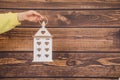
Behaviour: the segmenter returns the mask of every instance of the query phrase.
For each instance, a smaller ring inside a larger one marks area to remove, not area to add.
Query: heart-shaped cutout
[[[41,54],[37,54],[38,57],[41,57]]]
[[[36,49],[39,51],[42,49],[40,48]]]
[[[44,55],[47,57],[49,57],[49,55],[47,54]]]
[[[42,42],[37,42],[38,45],[42,44],[40,43]]]
[[[42,34],[45,34],[45,31],[41,31]]]
[[[46,45],[50,44],[48,43],[50,42],[45,42]]]
[[[45,48],[46,51],[49,51],[49,48]]]

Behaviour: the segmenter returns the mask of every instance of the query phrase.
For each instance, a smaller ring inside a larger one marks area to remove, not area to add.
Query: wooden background
[[[33,36],[37,31],[40,27],[39,23],[34,24],[36,23],[25,22],[20,26],[18,26],[14,29],[6,33],[0,35],[0,80],[118,80],[118,77],[120,77],[120,0],[0,0],[0,13],[13,12],[19,12],[29,10],[35,10],[39,12],[43,15],[47,16],[49,20],[49,24],[47,26],[48,30],[50,31],[53,36],[53,56],[54,62],[50,63],[34,63],[32,62],[33,56]]]

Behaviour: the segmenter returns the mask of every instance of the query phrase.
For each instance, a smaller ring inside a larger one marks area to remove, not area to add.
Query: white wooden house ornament
[[[44,20],[41,24],[42,25],[42,29],[41,27],[36,34],[34,36],[34,53],[33,62],[52,62],[52,37],[48,30],[45,28],[46,23],[45,22]]]

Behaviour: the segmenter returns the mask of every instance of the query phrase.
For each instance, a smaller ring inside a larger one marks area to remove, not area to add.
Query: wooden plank
[[[64,27],[75,27],[73,28],[78,27],[103,27],[101,28],[110,27],[120,27],[120,10],[35,10],[37,11],[43,15],[47,16],[49,21],[49,22],[47,26],[48,27],[53,27],[51,28],[55,27],[59,28]],[[18,26],[20,27],[24,26],[25,27],[40,27],[40,24],[38,23],[25,22],[21,25],[23,26]],[[18,10],[14,9],[16,10],[10,9],[0,9],[0,13],[11,12],[9,11],[14,12],[18,12],[27,11],[25,10]]]
[[[58,1],[54,0],[23,0],[25,1],[19,0],[13,0],[15,1],[11,0],[13,1],[7,0],[1,0],[0,3],[0,8],[12,8],[17,9],[15,8],[20,9],[109,9],[113,8],[111,9],[116,9],[120,8],[120,1],[118,0],[113,1],[113,0],[108,1],[96,0],[92,1],[88,0],[84,1],[85,0],[80,1],[82,0],[73,0],[75,1],[71,0],[67,1],[68,0],[64,1],[66,0],[56,0]]]
[[[49,66],[45,65],[47,66],[32,65],[28,65],[26,66],[0,66],[0,76],[3,77],[25,77],[23,76],[28,77],[89,77],[87,76],[92,77],[112,77],[116,78],[120,76],[120,66],[94,66],[78,67],[74,67],[70,66],[66,67],[67,66],[63,67]]]
[[[32,60],[33,53],[31,52],[0,52],[0,77],[36,77],[62,77],[60,78],[67,77],[97,77],[116,78],[120,76],[120,53],[87,53],[89,54],[81,53],[53,53],[53,56],[54,62],[46,63],[33,63]]]
[[[93,1],[89,0],[68,0],[70,1],[66,0],[23,0],[25,1],[15,0],[10,1],[8,0],[1,0],[1,2],[119,2],[119,0],[108,0],[110,1],[106,0],[105,1],[101,0],[91,0]]]
[[[116,66],[116,65],[120,66],[120,53],[70,53],[72,52],[67,53],[63,52],[64,53],[53,52],[53,58],[54,62],[46,63],[42,64],[44,63],[38,63],[40,64],[34,63],[32,62],[33,58],[33,52],[0,52],[0,66],[6,65],[10,66],[8,65],[14,66],[18,65],[22,66],[31,65],[29,64],[34,65],[36,65],[34,64],[41,66],[47,66],[45,65],[52,66],[59,66],[57,67],[64,66],[77,66],[81,67],[90,66],[108,66],[112,65]]]
[[[112,51],[119,52],[120,50],[120,36],[119,38],[120,32],[120,28],[50,28],[48,29],[53,36],[53,51]],[[0,51],[33,51],[33,38],[34,34],[38,31],[38,28],[17,28],[11,31],[0,35]]]
[[[114,79],[111,78],[0,78],[0,80],[119,80],[117,79],[112,78]]]

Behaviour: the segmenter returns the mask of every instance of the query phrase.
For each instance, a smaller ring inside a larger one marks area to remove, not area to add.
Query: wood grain
[[[102,1],[104,0],[91,0],[93,1],[89,0],[73,0],[75,1],[71,0],[26,0],[22,1],[18,0],[11,0],[13,1],[7,0],[1,0],[1,2],[119,2],[119,0],[108,0],[110,1],[106,0]]]
[[[119,38],[120,32],[120,28],[50,28],[48,29],[53,36],[53,51],[112,51],[119,52],[120,50],[120,36]],[[38,31],[38,28],[17,28],[11,31],[0,35],[0,51],[33,51],[33,38],[34,34]]]
[[[86,27],[90,28],[93,27],[91,28],[95,27],[94,28],[102,27],[100,28],[111,27],[113,28],[118,27],[119,29],[120,25],[120,10],[35,10],[37,11],[43,15],[47,16],[49,21],[48,25],[46,26],[48,27],[55,28],[53,27],[57,28],[55,27],[59,28],[63,27],[67,28],[71,27],[69,28],[75,27],[73,28],[78,27],[84,27],[82,28]],[[25,22],[21,24],[23,25],[21,26],[18,27],[40,27],[40,24],[38,23]],[[27,11],[25,10],[18,10],[14,9],[16,10],[10,9],[0,9],[0,13],[13,12],[18,12]]]
[[[0,3],[0,8],[5,8],[14,9],[18,8],[16,9],[109,9],[113,8],[111,9],[116,9],[120,8],[120,4],[119,0],[114,0],[116,1],[111,0],[107,1],[107,0],[102,1],[104,0],[91,0],[93,1],[88,0],[84,1],[85,0],[80,1],[82,0],[74,0],[76,1],[71,0],[67,1],[68,0],[64,1],[66,0],[56,0],[58,1],[54,0],[23,0],[25,1],[19,0],[13,0],[15,1],[11,0],[13,1],[9,0],[1,0]]]
[[[111,78],[0,78],[0,80],[119,80],[117,79],[112,78],[114,79]]]
[[[0,0],[0,13],[13,12],[20,12],[28,10],[35,10],[42,14],[43,15],[47,16],[49,20],[49,24],[47,25],[48,29],[53,36],[53,58],[54,62],[48,63],[50,62],[42,63],[34,63],[32,62],[33,58],[33,37],[34,35],[38,30],[40,26],[38,23],[34,23],[26,22],[22,23],[22,25],[6,33],[0,35],[0,80],[118,80],[118,77],[120,77],[120,1],[118,0]]]
[[[116,78],[120,76],[120,53],[87,53],[89,54],[81,53],[53,53],[53,56],[54,62],[50,63],[33,63],[32,61],[33,57],[33,53],[31,52],[0,52],[0,76],[3,77],[106,77],[107,78],[111,77]],[[104,63],[107,61],[109,63]]]
[[[35,65],[19,66],[7,66],[3,65],[5,66],[0,66],[0,76],[3,77],[21,77],[21,78],[25,76],[26,77],[89,77],[87,76],[92,77],[112,77],[116,78],[120,76],[120,66],[111,66],[113,65],[109,66],[89,66],[83,67],[75,66],[77,67],[69,66],[61,67],[53,66],[49,66],[47,65],[43,67],[44,66]]]
[[[33,64],[36,65],[34,64],[41,66],[46,66],[44,65],[52,66],[56,66],[60,67],[61,66],[78,66],[82,67],[89,66],[103,66],[116,65],[120,66],[120,53],[69,53],[71,52],[67,53],[53,52],[53,58],[54,62],[50,63],[43,63],[45,64],[41,63],[37,64],[38,63],[32,63],[33,57],[33,52],[0,52],[0,66],[5,65],[12,65],[14,66],[19,65],[23,66],[32,64],[33,66]]]

